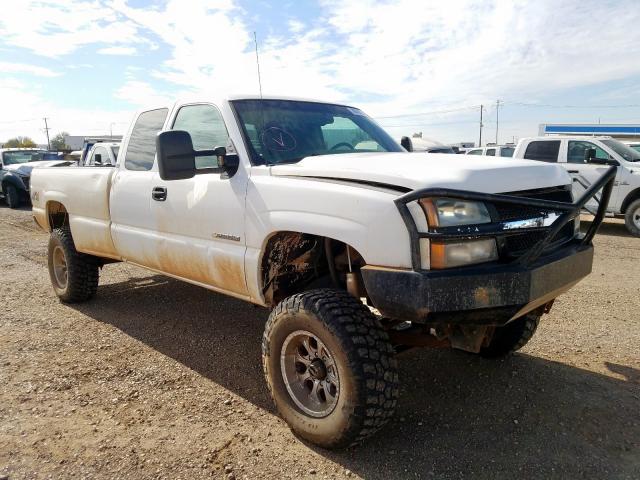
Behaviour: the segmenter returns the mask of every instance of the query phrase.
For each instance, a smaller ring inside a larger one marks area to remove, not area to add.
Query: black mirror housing
[[[413,151],[412,146],[412,144],[410,138],[406,136],[404,136],[401,138],[401,142],[400,142],[402,147],[409,152]]]
[[[593,157],[589,159],[588,158],[587,163],[600,165],[615,166],[619,166],[619,162],[614,159],[606,159],[594,157]]]
[[[195,158],[195,154],[191,137],[188,132],[179,130],[161,131],[156,137],[156,149],[158,165],[160,177],[164,180],[175,180],[186,179],[194,177],[196,173]]]

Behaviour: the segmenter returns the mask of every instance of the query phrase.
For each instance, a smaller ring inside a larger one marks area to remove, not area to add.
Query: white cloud
[[[136,44],[146,42],[137,35],[137,29],[134,23],[120,16],[104,2],[96,0],[88,2],[80,0],[24,0],[12,2],[11,6],[3,9],[0,19],[0,37],[5,44],[27,49],[38,55],[46,57],[58,57],[72,53],[82,46],[94,44]]]
[[[273,33],[259,35],[262,81],[265,93],[322,98],[358,104],[374,115],[391,115],[493,103],[496,98],[529,102],[548,95],[595,84],[640,76],[640,11],[635,0],[604,2],[597,0],[534,1],[458,0],[427,2],[420,0],[320,0],[321,14],[311,19],[299,15],[278,28],[253,17],[231,0],[170,0],[152,7],[135,8],[124,0],[68,0],[22,1],[4,11],[0,21],[0,37],[7,44],[26,48],[42,56],[62,56],[87,45],[95,45],[99,53],[125,55],[160,47],[156,55],[166,58],[153,69],[123,66],[123,84],[114,87],[114,97],[137,106],[166,101],[170,97],[186,94],[217,97],[229,92],[257,92],[257,75],[252,31]],[[425,123],[450,120],[454,114],[431,115]],[[632,91],[633,86],[616,93],[619,98]],[[22,28],[26,22],[36,28]]]
[[[27,64],[17,63],[4,62],[0,61],[0,70],[3,74],[24,73],[30,74],[35,76],[44,77],[56,77],[62,74],[59,72],[55,72],[47,68],[39,66]]]
[[[98,49],[97,52],[98,54],[107,55],[118,55],[129,56],[137,54],[137,50],[135,47],[119,46],[112,46],[114,47],[109,47]]]

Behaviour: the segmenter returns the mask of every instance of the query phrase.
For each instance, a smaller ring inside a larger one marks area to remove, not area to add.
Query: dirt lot
[[[640,239],[630,238],[620,223],[609,219],[596,240],[597,256],[593,274],[559,300],[525,350],[506,361],[493,362],[455,351],[413,350],[400,355],[401,397],[394,421],[365,445],[336,453],[321,450],[298,441],[274,412],[264,386],[260,363],[260,338],[268,311],[127,265],[109,265],[103,271],[98,296],[89,303],[72,307],[60,304],[53,295],[46,268],[46,234],[36,230],[28,210],[12,211],[1,205],[0,210],[0,414],[0,477],[19,478],[344,478],[640,478]]]

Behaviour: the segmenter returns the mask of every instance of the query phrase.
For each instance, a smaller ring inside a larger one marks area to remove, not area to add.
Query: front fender
[[[4,193],[7,185],[12,185],[16,187],[19,191],[26,192],[27,189],[25,184],[20,176],[12,172],[7,172],[2,179],[2,188]]]

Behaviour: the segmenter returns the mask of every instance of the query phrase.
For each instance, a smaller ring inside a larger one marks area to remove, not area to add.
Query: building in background
[[[110,135],[102,136],[86,136],[66,135],[64,138],[65,143],[69,148],[69,150],[74,151],[82,150],[87,143],[110,142],[118,142],[122,140],[122,136],[118,135],[108,136]]]
[[[608,136],[624,141],[640,141],[640,124],[539,124],[539,136],[562,135]]]

